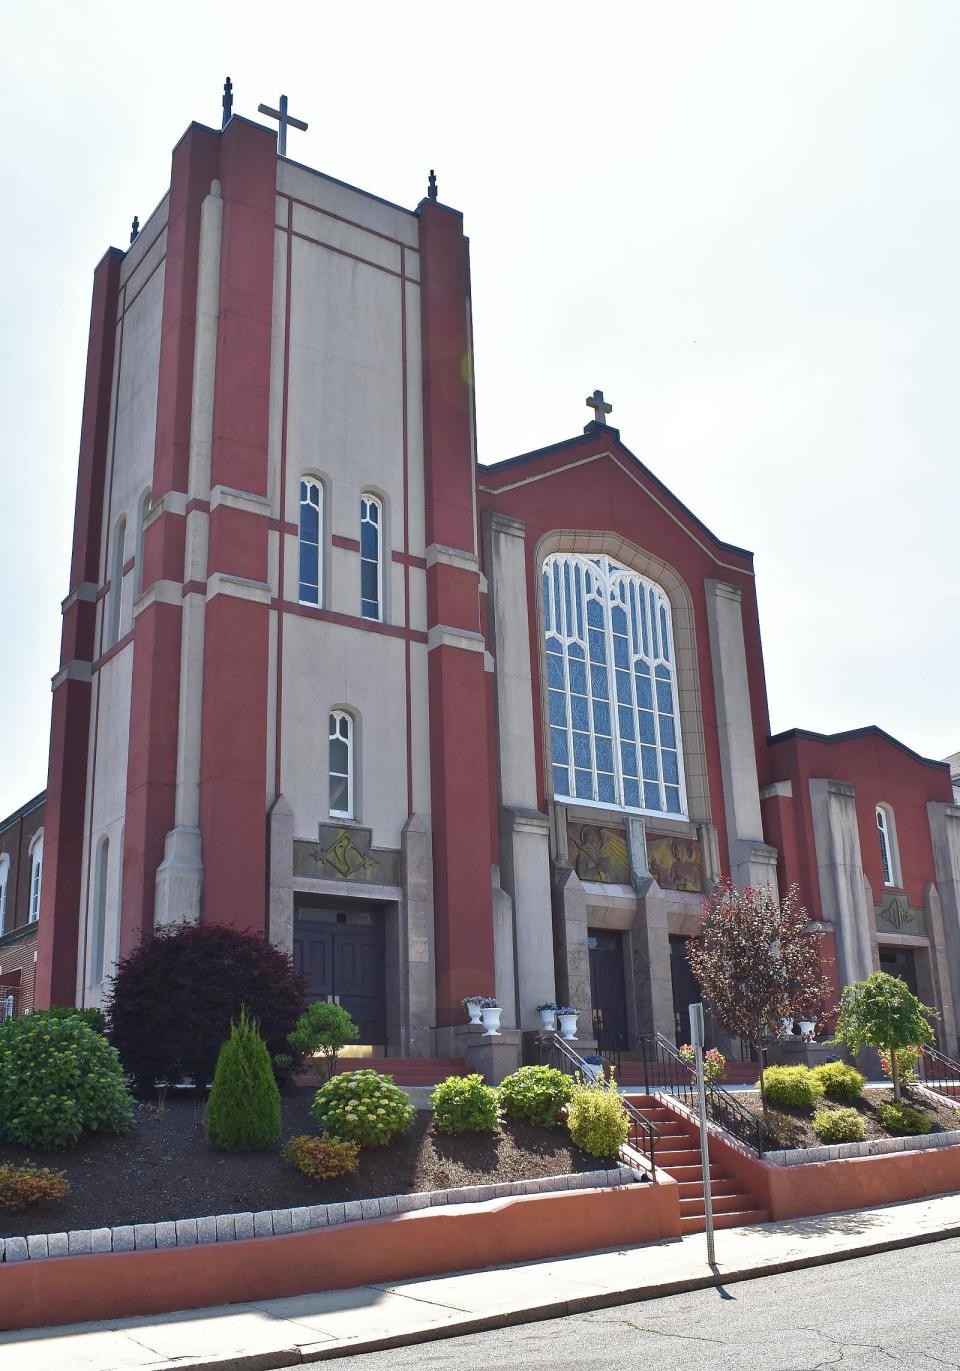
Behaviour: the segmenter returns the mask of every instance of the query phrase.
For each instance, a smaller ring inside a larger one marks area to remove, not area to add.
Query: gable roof
[[[826,734],[800,728],[795,728],[767,737],[768,746],[797,739],[829,744],[836,744],[872,736],[898,749],[923,765],[949,771],[949,762],[924,757],[876,725],[869,725],[832,734]]]

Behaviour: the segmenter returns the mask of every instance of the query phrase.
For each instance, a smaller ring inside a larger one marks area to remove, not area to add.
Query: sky
[[[0,404],[0,816],[28,800],[46,784],[51,677],[59,664],[60,600],[66,595],[92,271],[108,245],[126,246],[134,213],[144,221],[168,185],[170,150],[191,120],[219,126],[222,79],[230,73],[239,115],[286,94],[309,132],[289,134],[291,157],[412,209],[424,194],[429,167],[436,167],[442,201],[462,209],[471,242],[480,461],[491,462],[578,434],[589,416],[583,397],[602,387],[623,441],[721,538],[755,551],[772,729],[836,731],[875,722],[924,755],[942,757],[960,748],[960,389],[958,378],[960,9],[955,0],[807,0],[807,4],[744,0],[450,4],[180,3],[157,6],[8,0],[0,13],[0,252]]]

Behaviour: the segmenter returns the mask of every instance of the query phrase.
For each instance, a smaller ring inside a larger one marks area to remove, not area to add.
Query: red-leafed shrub
[[[111,1038],[139,1093],[148,1092],[159,1083],[174,1083],[187,1079],[204,1088],[212,1081],[219,1053],[242,1009],[259,1022],[261,1035],[272,1058],[288,1049],[287,1038],[304,1008],[305,987],[288,954],[260,935],[217,924],[183,924],[161,929],[118,964],[107,1006]]]

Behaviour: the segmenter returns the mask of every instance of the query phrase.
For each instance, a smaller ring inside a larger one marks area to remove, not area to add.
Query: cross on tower
[[[279,103],[279,109],[275,109],[262,103],[258,105],[258,111],[279,121],[278,154],[282,157],[286,157],[286,134],[288,126],[305,132],[308,127],[307,123],[288,114],[288,100],[286,95],[281,95]]]
[[[604,400],[603,390],[595,390],[592,396],[587,397],[585,402],[587,406],[594,410],[594,421],[602,426],[607,426],[605,416],[612,412],[613,406]]]

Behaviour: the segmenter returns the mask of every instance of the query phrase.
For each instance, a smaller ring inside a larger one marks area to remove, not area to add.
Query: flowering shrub
[[[359,1162],[359,1146],[354,1142],[343,1142],[301,1135],[290,1139],[283,1151],[284,1158],[313,1180],[320,1181],[333,1179],[356,1172]]]
[[[394,1135],[406,1129],[413,1123],[415,1112],[404,1092],[395,1085],[392,1077],[367,1069],[335,1076],[317,1091],[310,1112],[326,1136],[335,1140],[355,1142],[361,1146],[382,1146],[390,1142]]]
[[[571,1100],[567,1108],[567,1121],[571,1139],[576,1146],[594,1156],[603,1158],[616,1156],[629,1135],[630,1122],[614,1083],[611,1079],[606,1085],[601,1084],[588,1086],[578,1083],[573,1084]]]
[[[69,1193],[70,1187],[65,1172],[36,1167],[33,1163],[18,1165],[0,1163],[0,1210],[21,1211],[45,1202],[61,1200]]]
[[[919,1061],[923,1051],[919,1046],[913,1045],[896,1049],[897,1078],[901,1088],[917,1080]],[[884,1048],[879,1051],[881,1068],[884,1074],[888,1079],[892,1079],[891,1058],[889,1051]]]
[[[823,1087],[827,1098],[851,1105],[862,1096],[866,1078],[853,1067],[840,1061],[821,1064],[812,1070]]]
[[[821,1143],[828,1144],[862,1141],[865,1135],[865,1127],[863,1118],[855,1108],[845,1107],[836,1109],[818,1111],[813,1118],[813,1129]]]
[[[823,1084],[809,1067],[799,1066],[770,1066],[763,1073],[763,1084],[767,1100],[777,1106],[792,1108],[814,1107],[823,1097],[825,1093]]]
[[[563,1111],[571,1099],[573,1088],[572,1079],[558,1069],[542,1066],[525,1066],[505,1078],[500,1087],[500,1100],[505,1113],[510,1117],[521,1118],[539,1127],[556,1127],[561,1121]]]
[[[910,1136],[929,1133],[933,1129],[934,1123],[933,1117],[925,1111],[905,1103],[904,1102],[881,1104],[877,1112],[880,1123],[890,1134]]]
[[[704,1077],[707,1084],[723,1080],[726,1074],[726,1058],[717,1048],[710,1048],[704,1054]],[[695,1047],[691,1044],[683,1044],[678,1050],[680,1056],[692,1070],[695,1066]]]
[[[499,1120],[498,1092],[486,1084],[482,1076],[477,1073],[463,1077],[451,1076],[437,1086],[431,1096],[435,1128],[442,1133],[482,1132],[496,1130]]]

